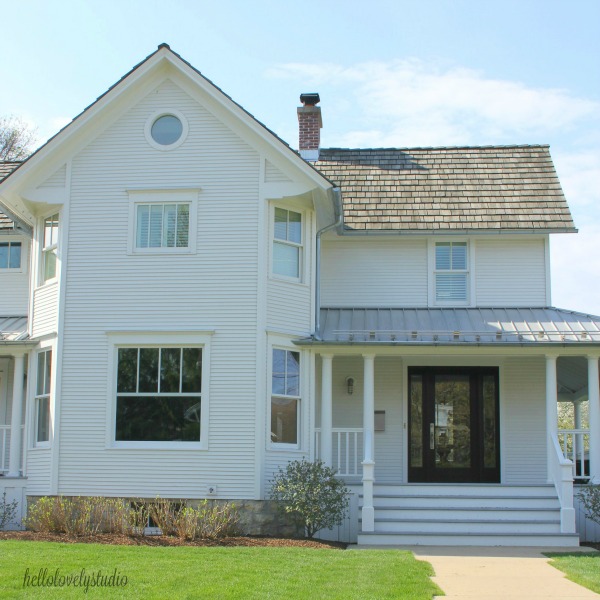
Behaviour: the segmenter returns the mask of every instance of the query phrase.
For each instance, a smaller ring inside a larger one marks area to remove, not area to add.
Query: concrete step
[[[508,496],[541,496],[556,495],[555,486],[551,484],[519,485],[485,484],[423,483],[418,484],[401,484],[397,485],[385,484],[375,484],[374,489],[374,495],[428,496],[453,496],[489,496],[493,497]],[[362,494],[362,488],[359,493]]]
[[[473,509],[486,508],[517,508],[524,509],[531,508],[558,509],[560,505],[556,495],[518,496],[505,496],[497,497],[486,495],[467,495],[463,496],[439,494],[435,496],[431,495],[415,495],[407,496],[395,494],[376,494],[374,498],[374,508],[403,508],[414,507],[425,508],[429,507],[449,509],[454,508],[469,508]],[[359,506],[362,506],[362,498],[359,498]]]
[[[519,546],[524,547],[528,546],[549,547],[571,547],[579,545],[579,537],[575,534],[550,533],[526,534],[513,533],[509,534],[488,532],[468,533],[433,533],[425,531],[405,533],[389,531],[368,532],[360,532],[358,536],[358,546],[401,546],[414,545],[437,546]]]
[[[421,519],[401,520],[381,518],[377,515],[375,521],[375,532],[398,532],[403,534],[416,533],[425,530],[442,534],[479,534],[483,533],[494,534],[520,535],[525,534],[560,534],[560,519],[538,520],[529,522],[504,520],[452,519]]]
[[[415,519],[436,520],[444,519],[457,520],[465,519],[481,521],[494,520],[504,520],[529,522],[536,520],[554,520],[559,518],[559,509],[515,508],[481,507],[474,511],[472,507],[441,508],[437,507],[408,506],[400,508],[384,508],[378,507],[376,513],[378,518],[400,520],[411,520]]]

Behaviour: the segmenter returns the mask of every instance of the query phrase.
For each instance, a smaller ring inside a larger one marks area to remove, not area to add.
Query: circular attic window
[[[147,121],[145,131],[148,142],[157,149],[162,150],[170,150],[179,146],[186,138],[188,127],[185,117],[178,111],[170,109],[156,113]]]

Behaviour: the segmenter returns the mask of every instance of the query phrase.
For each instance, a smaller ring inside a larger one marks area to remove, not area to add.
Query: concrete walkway
[[[412,551],[417,558],[428,562],[433,566],[435,573],[433,580],[447,595],[436,597],[440,600],[527,600],[550,599],[571,600],[600,599],[599,595],[568,580],[562,572],[548,564],[548,559],[541,552],[559,552],[594,551],[589,548],[553,548],[483,547],[438,547],[413,546],[401,548]]]

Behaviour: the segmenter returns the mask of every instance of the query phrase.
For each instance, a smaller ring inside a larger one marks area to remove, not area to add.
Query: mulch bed
[[[0,533],[0,540],[42,541],[66,543],[90,543],[135,546],[199,546],[222,547],[242,546],[253,547],[297,547],[319,549],[345,549],[347,544],[335,542],[305,539],[277,538],[267,537],[235,537],[189,541],[182,540],[175,537],[158,535],[142,536],[131,536],[112,534],[98,534],[90,536],[78,536],[54,533],[45,533],[29,531],[9,531]]]

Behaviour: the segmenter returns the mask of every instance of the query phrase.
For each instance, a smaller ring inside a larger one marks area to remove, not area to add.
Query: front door
[[[409,388],[409,482],[500,482],[499,450],[498,368],[470,367],[411,367],[408,372]]]

